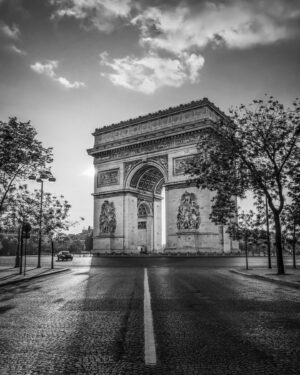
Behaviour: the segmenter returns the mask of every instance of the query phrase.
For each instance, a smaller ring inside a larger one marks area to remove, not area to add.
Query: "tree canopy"
[[[31,224],[33,231],[38,230],[40,221],[40,203],[41,193],[38,189],[31,192],[27,189],[27,185],[21,185],[16,188],[14,192],[7,200],[7,204],[5,212],[2,216],[0,222],[0,228],[10,230],[27,222]],[[45,193],[44,196],[41,222],[43,234],[49,237],[53,237],[62,231],[67,231],[71,225],[77,224],[68,220],[68,216],[71,206],[67,200],[66,201],[62,195],[58,197],[50,193]]]
[[[237,108],[230,110],[230,116],[206,128],[199,140],[198,147],[198,153],[194,159],[187,167],[186,172],[191,174],[198,187],[205,188],[216,192],[212,205],[211,220],[216,223],[228,224],[236,214],[236,206],[234,197],[245,198],[247,191],[252,191],[255,197],[266,196],[270,208],[272,212],[275,226],[278,273],[284,273],[281,239],[281,225],[280,216],[285,204],[286,197],[293,186],[293,192],[296,196],[300,196],[300,187],[294,182],[299,181],[300,171],[300,147],[299,143],[300,127],[300,106],[299,99],[295,100],[290,108],[286,108],[271,96],[264,99],[254,100],[249,106],[241,105]]]
[[[45,148],[37,138],[37,133],[33,126],[28,122],[24,122],[18,121],[16,117],[11,117],[8,122],[0,121],[0,216],[4,209],[5,202],[10,193],[14,192],[15,185],[19,180],[26,179],[27,176],[32,173],[42,169],[49,169],[49,164],[53,161],[52,148]]]

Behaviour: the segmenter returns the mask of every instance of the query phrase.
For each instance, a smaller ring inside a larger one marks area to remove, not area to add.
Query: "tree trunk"
[[[278,213],[277,212],[273,212],[274,217],[275,229],[276,248],[277,264],[277,270],[278,274],[285,274],[284,267],[283,257],[282,240],[281,225],[280,221],[280,217]]]
[[[21,228],[21,234],[20,249],[20,255],[19,274],[22,274],[22,270],[23,256],[23,231]]]
[[[245,252],[246,266],[246,270],[250,269],[248,267],[248,240],[249,239],[245,238]]]
[[[20,251],[21,235],[21,229],[22,231],[21,225],[18,230],[18,239],[16,255],[15,260],[15,268],[19,267],[20,265]]]
[[[296,235],[296,225],[295,220],[294,218],[293,229],[293,245],[292,249],[293,253],[292,252],[293,258],[293,268],[296,269],[296,240],[297,242]]]
[[[268,260],[268,268],[270,269],[272,268],[271,255],[270,235],[269,226],[269,218],[268,205],[268,201],[266,196],[265,209],[266,207],[266,220],[267,238],[267,242]]]
[[[26,274],[26,265],[27,249],[27,232],[26,235],[25,239],[24,254],[24,268],[23,266],[24,270],[24,277]]]
[[[51,241],[51,269],[54,269],[54,242],[52,238]]]

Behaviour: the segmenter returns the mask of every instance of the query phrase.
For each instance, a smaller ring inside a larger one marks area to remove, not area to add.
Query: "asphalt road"
[[[155,256],[134,256],[130,257],[126,256],[100,257],[91,257],[87,256],[83,257],[78,256],[74,256],[73,261],[56,261],[54,262],[55,268],[60,267],[80,267],[85,266],[108,267],[165,267],[211,267],[215,268],[224,267],[245,267],[245,258],[242,256],[205,256],[201,257],[185,256],[175,256],[171,257]],[[267,257],[259,256],[251,257],[248,258],[250,267],[267,267],[268,263]],[[13,267],[15,263],[15,257],[9,256],[0,256],[0,266],[7,267]],[[37,263],[37,256],[27,256],[26,263],[28,267],[36,267]],[[50,267],[51,263],[51,257],[43,255],[41,259],[41,263],[42,267]],[[292,265],[292,257],[287,255],[284,259],[285,265]],[[272,264],[275,269],[276,267],[276,258],[272,256]],[[297,263],[300,264],[300,257],[297,255]]]
[[[137,266],[129,260],[123,260],[122,266],[84,267],[74,267],[71,272],[1,288],[0,309],[0,375],[43,374],[220,374],[254,374],[279,375],[300,374],[300,291],[270,283],[242,277],[228,272],[226,268],[171,266],[149,267]],[[149,342],[145,342],[145,327],[149,322],[150,315],[153,323],[154,347],[149,347]],[[150,310],[145,313],[145,273],[148,281],[151,303]],[[147,350],[155,354],[155,364],[145,365],[145,354]]]

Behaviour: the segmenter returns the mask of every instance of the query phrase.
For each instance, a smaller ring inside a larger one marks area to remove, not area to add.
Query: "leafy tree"
[[[261,195],[254,196],[255,200],[254,205],[255,205],[257,213],[257,220],[258,224],[261,228],[261,238],[262,238],[266,239],[267,243],[268,263],[268,268],[272,269],[271,252],[270,230],[270,226],[274,227],[273,219],[271,214],[269,210],[268,203],[266,197]],[[262,229],[265,226],[266,230]]]
[[[296,268],[296,250],[297,236],[300,230],[300,175],[299,170],[295,170],[291,177],[292,177],[290,182],[288,191],[289,203],[285,208],[283,212],[283,220],[285,224],[285,228],[289,239],[293,239],[292,240],[293,267]]]
[[[38,211],[39,204],[36,200],[35,195],[28,190],[26,184],[24,185],[20,185],[13,190],[8,196],[6,200],[6,209],[0,217],[0,229],[8,231],[13,231],[15,232],[18,227],[18,237],[17,246],[15,250],[16,256],[15,266],[18,267],[19,265],[19,257],[22,244],[21,231],[22,225],[28,222],[32,223],[36,219],[36,215]]]
[[[69,250],[73,253],[81,253],[82,249],[83,249],[83,245],[82,241],[78,240],[80,239],[76,239],[74,240],[70,243]]]
[[[1,251],[2,255],[10,255],[10,256],[15,254],[17,246],[17,239],[8,235],[3,235],[3,233],[0,237],[0,243],[2,243],[2,247]]]
[[[68,249],[70,243],[70,239],[68,234],[63,232],[58,236],[57,235],[56,242],[56,250],[59,251]]]
[[[186,172],[191,174],[198,187],[205,188],[216,192],[212,205],[211,220],[217,224],[228,224],[235,214],[234,196],[245,198],[247,191],[252,191],[255,196],[266,196],[273,217],[275,228],[277,267],[279,274],[284,274],[284,267],[282,249],[281,221],[280,216],[285,204],[285,196],[295,175],[300,176],[300,147],[297,141],[300,134],[300,106],[299,99],[295,100],[291,108],[286,108],[271,96],[263,100],[255,100],[247,107],[243,105],[230,111],[230,118],[225,118],[207,128],[199,139],[197,155],[187,168]]]
[[[85,242],[85,247],[86,251],[92,252],[91,251],[93,248],[93,231],[92,231],[86,235]]]
[[[248,248],[249,240],[251,239],[255,241],[259,238],[259,232],[257,229],[257,218],[252,210],[247,213],[243,211],[237,215],[237,220],[229,223],[227,230],[230,236],[234,240],[243,240],[245,245],[245,249],[246,269],[249,270],[248,263]]]
[[[297,235],[300,231],[300,200],[297,205],[293,204],[286,204],[282,213],[281,217],[283,224],[283,236],[288,243],[289,241],[292,245],[293,268],[296,268],[296,253]]]
[[[2,218],[2,225],[4,225],[8,228],[16,228],[17,226],[21,226],[26,222],[30,223],[32,227],[32,232],[38,233],[40,221],[40,196],[41,192],[38,189],[33,192],[28,191],[27,186],[23,185],[16,189],[12,195],[8,198],[8,202],[5,213]],[[41,219],[42,230],[42,234],[50,240],[52,251],[54,251],[54,240],[60,240],[61,235],[63,237],[63,232],[68,230],[70,226],[75,224],[68,220],[68,216],[71,205],[65,200],[63,196],[57,197],[49,193],[45,193],[43,200],[42,221]]]
[[[50,193],[45,193],[43,203],[42,226],[42,233],[49,238],[51,245],[51,268],[55,267],[53,263],[54,251],[54,241],[59,239],[59,237],[63,235],[63,231],[68,230],[71,223],[68,220],[68,216],[71,205],[66,201],[62,195],[58,198]],[[36,198],[39,202],[40,198],[40,192],[36,190]],[[38,226],[39,221],[36,220],[34,225]],[[38,214],[37,220],[39,216]]]
[[[32,221],[36,216],[36,212],[39,205],[34,194],[29,191],[26,184],[17,186],[14,190],[7,198],[6,203],[6,209],[0,218],[0,227],[7,230],[12,230],[22,224],[26,221]]]
[[[3,212],[5,207],[5,202],[9,195],[13,193],[15,189],[15,185],[18,180],[26,179],[28,175],[40,169],[47,169],[49,164],[53,161],[52,152],[52,148],[44,148],[41,143],[37,138],[37,131],[31,126],[30,122],[24,122],[18,121],[16,117],[11,117],[8,122],[0,121],[0,216]]]
[[[46,193],[44,196],[43,206],[42,227],[42,233],[47,236],[51,244],[51,268],[54,268],[53,259],[55,250],[54,247],[55,242],[62,242],[65,238],[65,232],[69,230],[70,227],[78,224],[78,221],[70,221],[68,217],[71,206],[67,200],[65,200],[63,194],[59,197],[54,196],[50,193]],[[36,191],[36,199],[40,202],[40,191]],[[36,221],[34,225],[38,226],[38,221]],[[80,217],[81,222],[84,218]]]

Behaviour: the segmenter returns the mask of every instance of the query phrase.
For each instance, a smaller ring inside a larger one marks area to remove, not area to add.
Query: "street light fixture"
[[[41,183],[40,205],[39,226],[39,232],[38,253],[38,259],[37,268],[41,268],[41,252],[42,232],[42,223],[43,203],[43,185],[45,181],[54,182],[57,180],[55,179],[50,171],[41,171],[36,175],[33,174],[28,177],[30,180],[34,180],[39,183]]]

